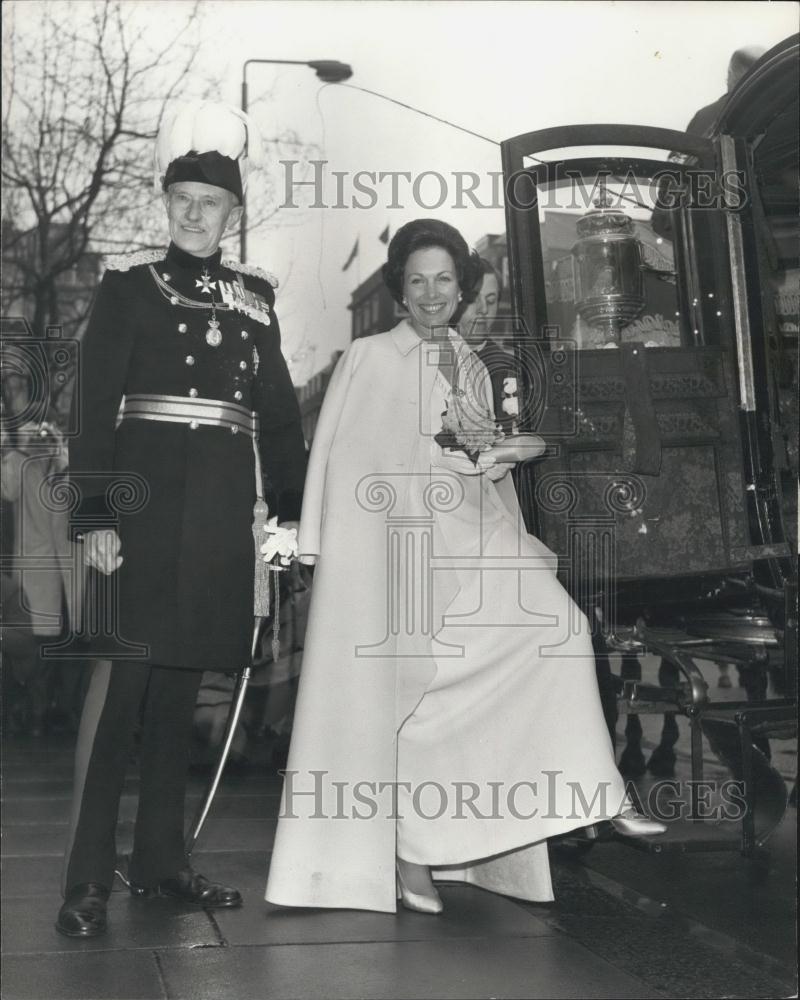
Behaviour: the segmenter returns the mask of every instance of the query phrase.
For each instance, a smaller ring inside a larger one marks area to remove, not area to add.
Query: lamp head
[[[352,77],[353,71],[350,65],[334,60],[316,60],[307,62],[307,65],[314,69],[318,78],[326,83],[335,83],[342,82]]]

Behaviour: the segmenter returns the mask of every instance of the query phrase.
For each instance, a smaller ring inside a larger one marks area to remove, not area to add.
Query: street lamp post
[[[337,83],[348,79],[354,74],[350,65],[333,60],[317,60],[311,61],[268,59],[249,59],[244,62],[241,89],[241,110],[247,114],[248,107],[247,67],[252,64],[266,64],[297,65],[306,66],[314,70],[318,78],[326,83]],[[243,200],[243,209],[240,225],[240,257],[242,262],[246,262],[247,240],[247,229],[246,202]]]

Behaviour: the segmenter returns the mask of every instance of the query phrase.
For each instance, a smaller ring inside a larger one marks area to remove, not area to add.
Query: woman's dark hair
[[[481,259],[475,251],[471,251],[458,230],[446,223],[435,219],[419,219],[406,224],[397,231],[389,245],[387,262],[383,265],[382,274],[384,282],[396,302],[402,306],[405,269],[408,259],[417,250],[438,247],[447,251],[453,259],[459,286],[463,297],[461,306],[472,301],[476,296],[482,280]]]

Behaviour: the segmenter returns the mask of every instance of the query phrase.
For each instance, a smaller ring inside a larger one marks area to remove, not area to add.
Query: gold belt
[[[258,427],[256,414],[235,403],[212,399],[189,398],[169,395],[132,394],[125,397],[121,412],[121,419],[143,419],[188,424],[191,429],[196,429],[201,425],[227,427],[232,434],[243,433],[252,439],[256,437]]]

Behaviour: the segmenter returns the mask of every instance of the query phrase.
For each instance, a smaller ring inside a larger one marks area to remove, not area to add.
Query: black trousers
[[[140,789],[129,875],[131,880],[148,887],[175,874],[188,863],[183,846],[184,805],[192,732],[192,717],[202,673],[198,671],[157,666],[129,661],[96,661],[84,704],[76,749],[72,813],[62,883],[65,894],[78,884],[95,881],[111,889],[117,860],[116,833],[120,799],[139,714],[144,700],[140,761]]]

